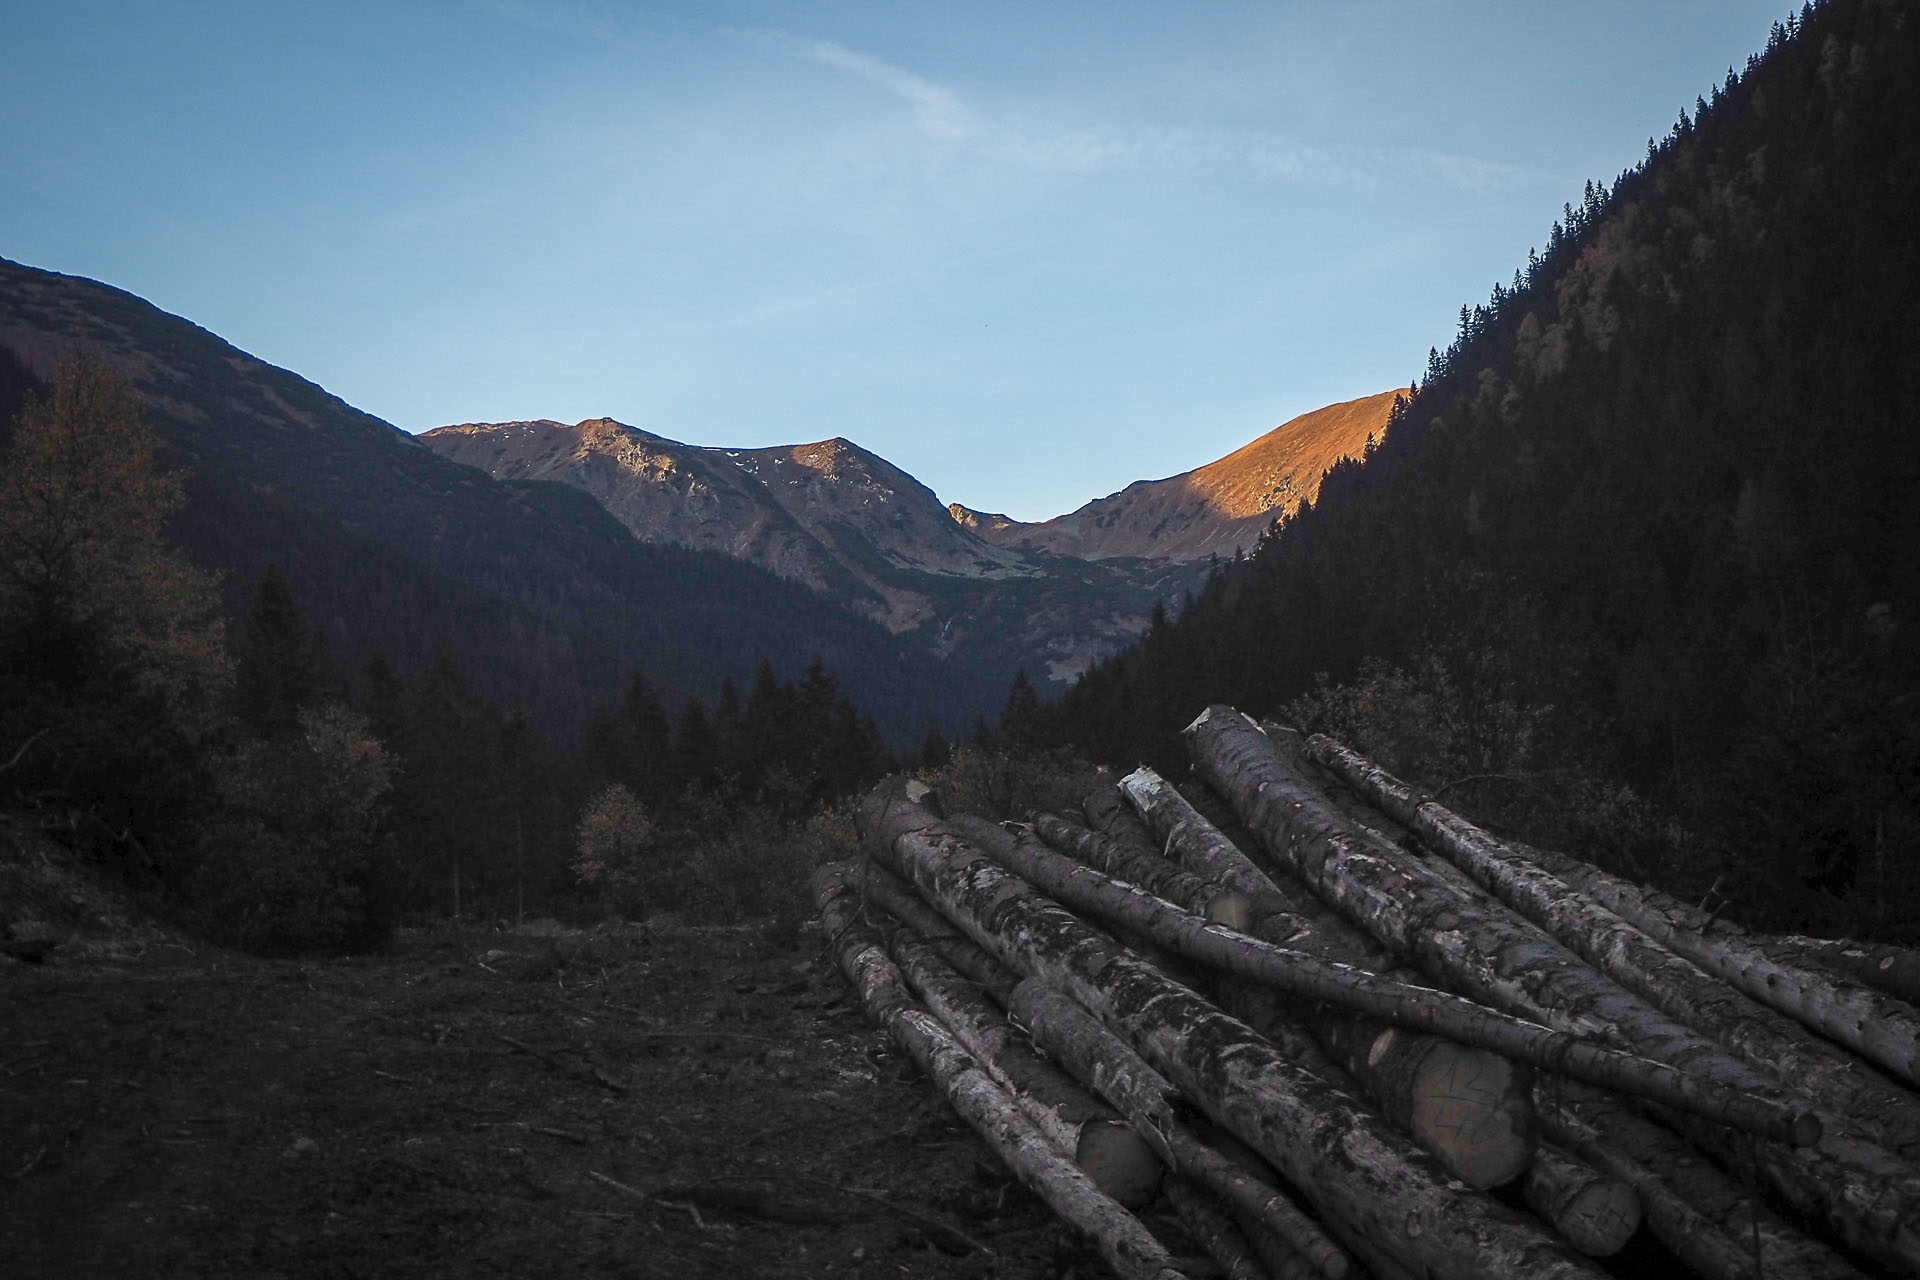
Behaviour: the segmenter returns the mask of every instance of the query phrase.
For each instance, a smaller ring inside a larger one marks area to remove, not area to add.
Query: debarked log
[[[879,792],[862,810],[862,825],[874,848],[978,942],[1014,967],[1054,982],[1124,1035],[1138,1051],[1215,1121],[1247,1142],[1311,1199],[1324,1217],[1337,1219],[1415,1272],[1455,1280],[1494,1275],[1549,1279],[1599,1274],[1565,1245],[1487,1196],[1450,1182],[1442,1168],[1377,1114],[1315,1074],[1291,1063],[1243,1024],[1131,956],[1028,887],[925,812]]]
[[[1063,1219],[1087,1235],[1115,1273],[1129,1280],[1182,1280],[1169,1254],[1137,1218],[1103,1192],[1074,1164],[1059,1153],[1019,1111],[992,1078],[931,1014],[915,1005],[898,970],[874,936],[855,919],[856,899],[837,877],[820,876],[813,883],[838,966],[857,991],[867,1012],[935,1083],[955,1109],[1015,1175]]]
[[[1415,791],[1377,765],[1320,734],[1306,739],[1304,753],[1413,830],[1421,840],[1511,907],[1543,927],[1591,963],[1671,1015],[1704,1032],[1863,1129],[1866,1136],[1902,1152],[1920,1149],[1920,1101],[1892,1086],[1853,1057],[1812,1035],[1799,1023],[1737,991],[1481,829]]]

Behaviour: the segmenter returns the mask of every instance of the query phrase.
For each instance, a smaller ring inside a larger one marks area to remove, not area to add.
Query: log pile
[[[1081,811],[1001,824],[941,812],[923,785],[883,785],[861,807],[862,859],[822,869],[814,884],[833,953],[869,1011],[1024,1183],[1093,1242],[1118,1276],[1178,1276],[1180,1252],[1209,1254],[1208,1274],[1253,1277],[1573,1277],[1692,1274],[1715,1280],[1920,1275],[1920,1015],[1909,1003],[1912,957],[1888,949],[1752,935],[1571,858],[1496,839],[1344,747],[1212,707],[1186,730],[1196,778],[1180,787],[1144,768],[1088,797]]]

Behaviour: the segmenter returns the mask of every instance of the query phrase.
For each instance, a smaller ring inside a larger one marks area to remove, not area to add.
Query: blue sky
[[[608,416],[692,443],[756,446],[845,435],[903,465],[948,500],[1038,520],[1124,486],[1208,462],[1302,411],[1405,383],[1451,335],[1459,308],[1508,278],[1584,184],[1632,166],[1682,109],[1758,48],[1787,5],[1731,0],[1558,4],[1417,0],[1300,3],[636,4],[551,0],[289,5],[63,2],[13,6],[0,53],[0,255],[126,288],[410,431],[461,421]]]

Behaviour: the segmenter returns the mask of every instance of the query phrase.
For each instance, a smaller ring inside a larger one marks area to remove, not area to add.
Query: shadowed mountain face
[[[638,538],[732,555],[839,600],[898,634],[928,637],[940,652],[983,660],[993,671],[1025,666],[1036,676],[1069,682],[1093,660],[1122,649],[1142,635],[1156,601],[1173,601],[1204,583],[1207,560],[1251,549],[1276,516],[1314,494],[1326,466],[1359,452],[1384,423],[1395,393],[1390,392],[1304,415],[1217,462],[1166,480],[1144,481],[1045,524],[1024,524],[941,503],[929,488],[886,460],[845,439],[753,450],[690,446],[604,418],[569,426],[549,420],[449,426],[419,439],[444,457],[484,470],[498,480],[553,480],[585,490]]]
[[[932,492],[904,471],[843,438],[796,446],[737,450],[685,445],[606,418],[569,426],[551,421],[459,425],[430,431],[419,439],[441,455],[504,480],[552,480],[584,489],[639,539],[719,552],[843,600],[897,632],[911,631],[934,619],[929,600],[905,579],[921,574],[964,579],[1031,577],[1043,572],[1020,553],[988,544],[954,523]]]
[[[1135,556],[1177,562],[1233,558],[1236,552],[1251,551],[1274,519],[1316,496],[1322,474],[1343,458],[1362,456],[1368,441],[1380,438],[1397,392],[1390,391],[1303,414],[1216,462],[1166,479],[1136,482],[1120,492],[1089,503],[1072,513],[1041,523],[1024,523],[954,505],[949,508],[955,520],[996,546],[1025,548],[1094,560]]]
[[[0,342],[40,377],[82,349],[129,376],[163,438],[191,469],[190,502],[176,532],[202,565],[229,571],[230,600],[238,604],[269,565],[283,570],[302,607],[349,663],[378,648],[402,671],[423,667],[443,647],[461,663],[479,689],[504,704],[523,703],[536,724],[566,740],[636,665],[671,699],[713,692],[726,674],[746,681],[762,657],[790,676],[817,656],[899,741],[916,741],[929,721],[954,728],[997,706],[1014,668],[1003,671],[899,641],[823,594],[727,555],[637,537],[587,495],[564,485],[493,481],[287,371],[267,365],[190,323],[110,286],[0,260]],[[764,503],[765,486],[735,468],[743,504]],[[805,547],[805,535],[778,527],[775,507],[763,536]],[[716,466],[696,478],[711,487],[730,474]]]
[[[1055,528],[1088,512],[1025,529],[1051,531],[1022,543],[956,518],[923,483],[848,440],[737,450],[686,445],[611,421],[468,424],[413,437],[127,293],[0,259],[0,342],[41,375],[81,348],[129,375],[164,437],[193,468],[193,500],[178,532],[202,564],[227,570],[236,607],[267,566],[279,567],[338,653],[351,662],[378,648],[405,672],[448,649],[490,697],[524,704],[540,726],[567,739],[629,664],[643,668],[670,697],[712,692],[723,675],[744,676],[762,656],[789,675],[817,656],[898,740],[914,739],[929,720],[951,729],[995,708],[1017,669],[1060,684],[1140,639],[1158,602],[1174,605],[1205,581],[1209,551],[1251,545],[1270,517],[1259,510],[1261,484],[1280,496],[1312,488],[1313,476],[1227,465],[1284,437],[1286,429],[1187,477],[1129,487],[1086,522],[1103,536],[1060,537]],[[1300,466],[1318,465],[1318,445],[1299,450]]]

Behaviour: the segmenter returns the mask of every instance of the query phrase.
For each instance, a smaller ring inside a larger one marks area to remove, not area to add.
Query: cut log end
[[[1243,895],[1222,891],[1206,902],[1205,919],[1240,932],[1247,932],[1252,924],[1252,913],[1247,899]]]
[[[1638,1229],[1642,1218],[1642,1202],[1638,1190],[1622,1179],[1601,1173],[1553,1148],[1544,1148],[1524,1184],[1524,1194],[1530,1208],[1552,1223],[1566,1241],[1586,1256],[1604,1259],[1622,1250]]]
[[[1153,1202],[1159,1192],[1163,1167],[1159,1158],[1141,1136],[1129,1125],[1115,1121],[1095,1121],[1083,1124],[1074,1156],[1075,1162],[1097,1187],[1126,1208],[1138,1210]]]
[[[1462,1182],[1481,1190],[1509,1183],[1526,1172],[1534,1156],[1536,1133],[1522,1068],[1494,1053],[1440,1041],[1424,1057],[1412,1086],[1410,1128],[1417,1142],[1437,1156]]]
[[[1613,1179],[1602,1179],[1589,1184],[1566,1207],[1557,1226],[1568,1242],[1587,1257],[1604,1258],[1620,1251],[1638,1230],[1641,1218],[1641,1203],[1637,1192],[1625,1182]]]

